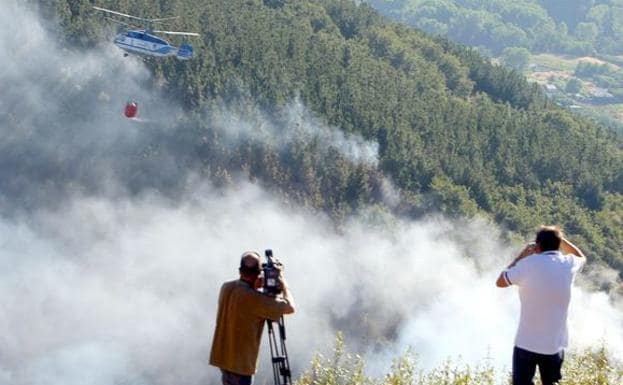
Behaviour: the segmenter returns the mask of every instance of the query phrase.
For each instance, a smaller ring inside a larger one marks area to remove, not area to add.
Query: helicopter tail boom
[[[181,44],[177,51],[176,55],[177,59],[182,60],[188,60],[192,58],[193,56],[193,49],[191,45],[189,44]]]

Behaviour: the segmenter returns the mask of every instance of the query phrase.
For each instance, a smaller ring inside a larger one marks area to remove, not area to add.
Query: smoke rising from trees
[[[157,137],[168,135],[180,115],[179,108],[149,85],[149,73],[137,59],[125,59],[111,46],[88,52],[68,51],[56,45],[33,14],[12,2],[0,11],[0,48],[13,54],[0,58],[0,132],[3,137],[0,158],[0,291],[3,297],[0,319],[0,344],[0,384],[82,384],[87,378],[91,384],[200,384],[217,377],[217,371],[207,365],[215,316],[218,288],[223,281],[235,278],[239,255],[243,250],[272,248],[285,264],[287,277],[298,304],[297,314],[286,318],[292,366],[296,372],[305,369],[314,350],[329,350],[337,330],[342,330],[349,345],[366,356],[374,374],[384,371],[392,358],[412,345],[424,366],[435,366],[450,355],[473,363],[490,355],[496,366],[508,365],[518,314],[518,300],[512,290],[498,291],[493,284],[498,271],[518,250],[501,242],[499,233],[483,221],[454,222],[434,216],[414,223],[391,217],[380,223],[353,216],[336,233],[334,224],[323,215],[285,205],[258,186],[242,181],[227,189],[216,188],[196,176],[191,161],[166,149],[143,163],[136,161]],[[572,310],[571,340],[574,348],[598,346],[605,338],[615,355],[623,353],[623,321],[620,303],[606,294],[577,289]],[[138,97],[146,122],[132,122],[122,117],[122,108],[127,97]],[[321,140],[334,141],[334,131],[312,120],[311,132],[320,132]],[[343,135],[344,144],[358,143],[369,149],[375,146]],[[222,128],[239,132],[244,129],[225,119]],[[366,156],[348,159],[369,163],[375,153],[362,151]],[[268,374],[266,346],[261,357],[263,375]],[[294,101],[292,111],[305,115],[304,109]],[[173,185],[179,187],[173,196],[162,192]],[[138,165],[128,170],[127,160]]]

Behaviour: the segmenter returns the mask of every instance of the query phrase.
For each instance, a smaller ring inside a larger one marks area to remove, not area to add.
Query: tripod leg
[[[280,385],[279,370],[278,366],[276,364],[276,359],[278,355],[277,344],[273,328],[273,324],[271,320],[266,320],[268,330],[269,340],[269,344],[271,356],[271,362],[273,370],[273,377],[275,385]]]
[[[285,344],[286,335],[285,330],[284,319],[282,315],[278,322],[279,334],[280,341],[278,345],[271,320],[267,320],[268,331],[269,335],[269,340],[271,355],[271,360],[273,368],[274,381],[275,385],[292,385],[290,365]]]
[[[285,342],[286,338],[285,326],[284,319],[283,315],[279,320],[278,324],[279,326],[280,338],[281,356],[283,357],[283,361],[281,363],[280,372],[283,377],[284,384],[291,384],[292,382],[291,377],[291,373],[287,351]]]

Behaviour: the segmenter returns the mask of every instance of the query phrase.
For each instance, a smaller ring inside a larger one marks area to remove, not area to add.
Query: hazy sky
[[[245,250],[271,248],[282,260],[299,309],[286,319],[292,367],[296,373],[307,368],[313,351],[330,351],[338,329],[344,332],[349,348],[365,354],[372,374],[384,373],[392,359],[412,345],[425,369],[436,366],[450,356],[473,364],[489,357],[496,367],[509,366],[513,338],[518,319],[518,302],[515,289],[495,289],[494,278],[521,246],[501,243],[498,230],[482,220],[453,221],[433,216],[416,222],[394,219],[386,227],[368,223],[360,216],[352,217],[337,233],[327,217],[280,203],[278,198],[243,180],[225,191],[200,180],[175,154],[165,152],[141,164],[134,157],[156,137],[170,132],[181,112],[176,104],[149,87],[149,74],[139,59],[125,58],[110,44],[90,52],[65,51],[42,29],[40,20],[12,0],[0,10],[0,50],[13,54],[0,56],[0,177],[0,307],[0,384],[110,384],[212,384],[219,373],[207,364],[215,315],[218,289],[223,281],[235,278],[239,255]],[[577,289],[571,308],[571,348],[598,346],[605,337],[614,354],[623,355],[623,318],[620,305],[606,295]],[[291,102],[285,126],[299,124],[310,134],[338,144],[351,160],[376,165],[376,144],[337,133],[311,114],[297,101]],[[267,135],[277,135],[284,127],[258,114],[251,117],[237,116],[224,106],[216,112],[218,127],[234,139],[260,118]],[[138,98],[141,121],[129,121],[121,115],[127,98]],[[184,191],[171,197],[158,187],[181,184]],[[126,166],[131,159],[148,178],[139,179]],[[262,351],[262,375],[267,375],[267,346]]]

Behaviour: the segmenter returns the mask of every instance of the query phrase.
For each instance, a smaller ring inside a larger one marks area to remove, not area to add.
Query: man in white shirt
[[[515,259],[499,276],[496,283],[498,287],[518,286],[521,306],[520,321],[516,336],[513,357],[513,385],[532,385],[537,365],[543,385],[551,385],[561,380],[561,368],[564,358],[564,351],[568,343],[567,316],[573,282],[577,273],[586,262],[586,258],[580,249],[564,238],[562,231],[556,226],[542,226],[537,232],[535,242],[527,245]]]

